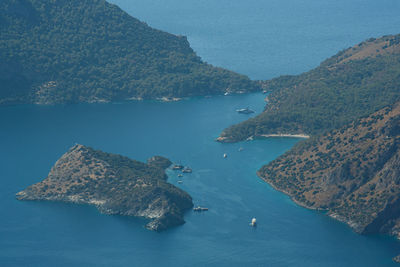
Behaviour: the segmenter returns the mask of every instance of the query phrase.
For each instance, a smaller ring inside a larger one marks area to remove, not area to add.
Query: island
[[[167,182],[167,176],[164,171],[172,164],[170,160],[160,156],[154,156],[144,163],[120,155],[107,153],[82,145],[76,144],[55,163],[47,177],[42,181],[28,187],[24,190],[16,194],[16,199],[22,200],[57,201],[81,204],[95,205],[99,211],[106,214],[142,217],[150,220],[145,228],[156,231],[161,231],[184,223],[184,213],[193,207],[192,199],[189,194]]]

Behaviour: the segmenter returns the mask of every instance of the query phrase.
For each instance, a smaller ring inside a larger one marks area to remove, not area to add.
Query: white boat
[[[240,109],[235,110],[239,113],[246,114],[250,114],[255,112],[255,111],[248,108],[243,108],[241,109]]]
[[[185,167],[183,166],[178,164],[174,164],[172,167],[172,170],[181,170]]]
[[[185,167],[182,169],[182,173],[192,173],[192,169],[188,167]]]
[[[255,227],[257,226],[256,218],[252,218],[250,225],[250,226]]]
[[[193,207],[193,211],[200,212],[204,211],[208,211],[208,208],[199,206],[198,206],[194,208]]]
[[[227,154],[225,152],[223,155],[223,158],[227,158]]]

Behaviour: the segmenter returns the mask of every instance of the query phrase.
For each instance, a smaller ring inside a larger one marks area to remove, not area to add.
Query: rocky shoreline
[[[400,103],[382,109],[368,116],[353,122],[339,129],[331,131],[299,144],[284,154],[260,169],[257,175],[277,190],[289,195],[296,204],[309,209],[326,210],[326,214],[332,218],[347,224],[356,232],[362,234],[387,234],[399,238],[400,228],[400,174]]]
[[[297,205],[303,208],[304,208],[317,211],[322,211],[326,212],[326,215],[336,220],[346,224],[352,228],[355,232],[360,233],[362,232],[359,225],[356,223],[346,218],[335,213],[329,212],[329,209],[325,209],[308,205],[304,202],[302,202],[296,199],[294,194],[289,193],[289,192],[279,188],[270,181],[269,180],[264,178],[259,172],[257,172],[257,176],[269,185],[275,190],[285,194],[286,195],[290,197],[291,201],[292,201]]]

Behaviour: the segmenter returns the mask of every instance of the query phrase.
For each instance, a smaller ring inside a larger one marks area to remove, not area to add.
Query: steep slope
[[[164,171],[171,163],[168,159],[157,156],[148,160],[147,164],[133,160],[119,155],[111,154],[80,145],[75,145],[57,161],[46,178],[41,182],[30,186],[16,195],[18,200],[39,200],[68,202],[95,205],[102,213],[142,217],[152,220],[145,226],[149,229],[159,231],[184,223],[183,216],[184,212],[193,206],[191,197],[184,191],[166,182],[167,177]]]
[[[244,76],[203,63],[190,47],[185,36],[177,36],[154,29],[127,14],[118,7],[101,0],[1,0],[0,8],[0,103],[57,103],[114,101],[127,99],[193,96],[211,94],[221,94],[227,91],[240,92],[258,90],[259,86]]]
[[[362,233],[386,233],[400,237],[400,105],[396,104],[393,108],[387,107],[365,118],[360,119],[342,128],[330,132],[301,143],[293,149],[260,169],[258,173],[260,177],[272,185],[277,189],[289,195],[298,203],[307,207],[317,209],[327,209],[329,215],[347,223],[356,231]]]
[[[353,47],[343,51],[331,58],[321,63],[319,67],[301,75],[293,76],[284,76],[264,82],[263,86],[265,90],[273,91],[267,97],[268,103],[263,113],[242,123],[230,127],[222,132],[219,141],[224,142],[233,142],[243,140],[252,136],[256,136],[272,134],[300,134],[315,135],[331,129],[338,128],[356,119],[369,114],[397,101],[400,95],[400,35],[388,36],[377,39],[370,39]]]

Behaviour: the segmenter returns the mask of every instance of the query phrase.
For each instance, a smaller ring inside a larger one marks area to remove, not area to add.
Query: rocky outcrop
[[[143,217],[151,220],[146,226],[149,230],[161,231],[184,223],[183,213],[193,206],[192,199],[187,193],[167,182],[165,169],[172,164],[168,159],[158,156],[150,158],[147,163],[139,162],[120,155],[110,154],[77,144],[58,160],[51,170],[47,178],[40,182],[31,186],[16,194],[18,200],[35,200],[58,201],[95,205],[102,213],[119,215]]]

